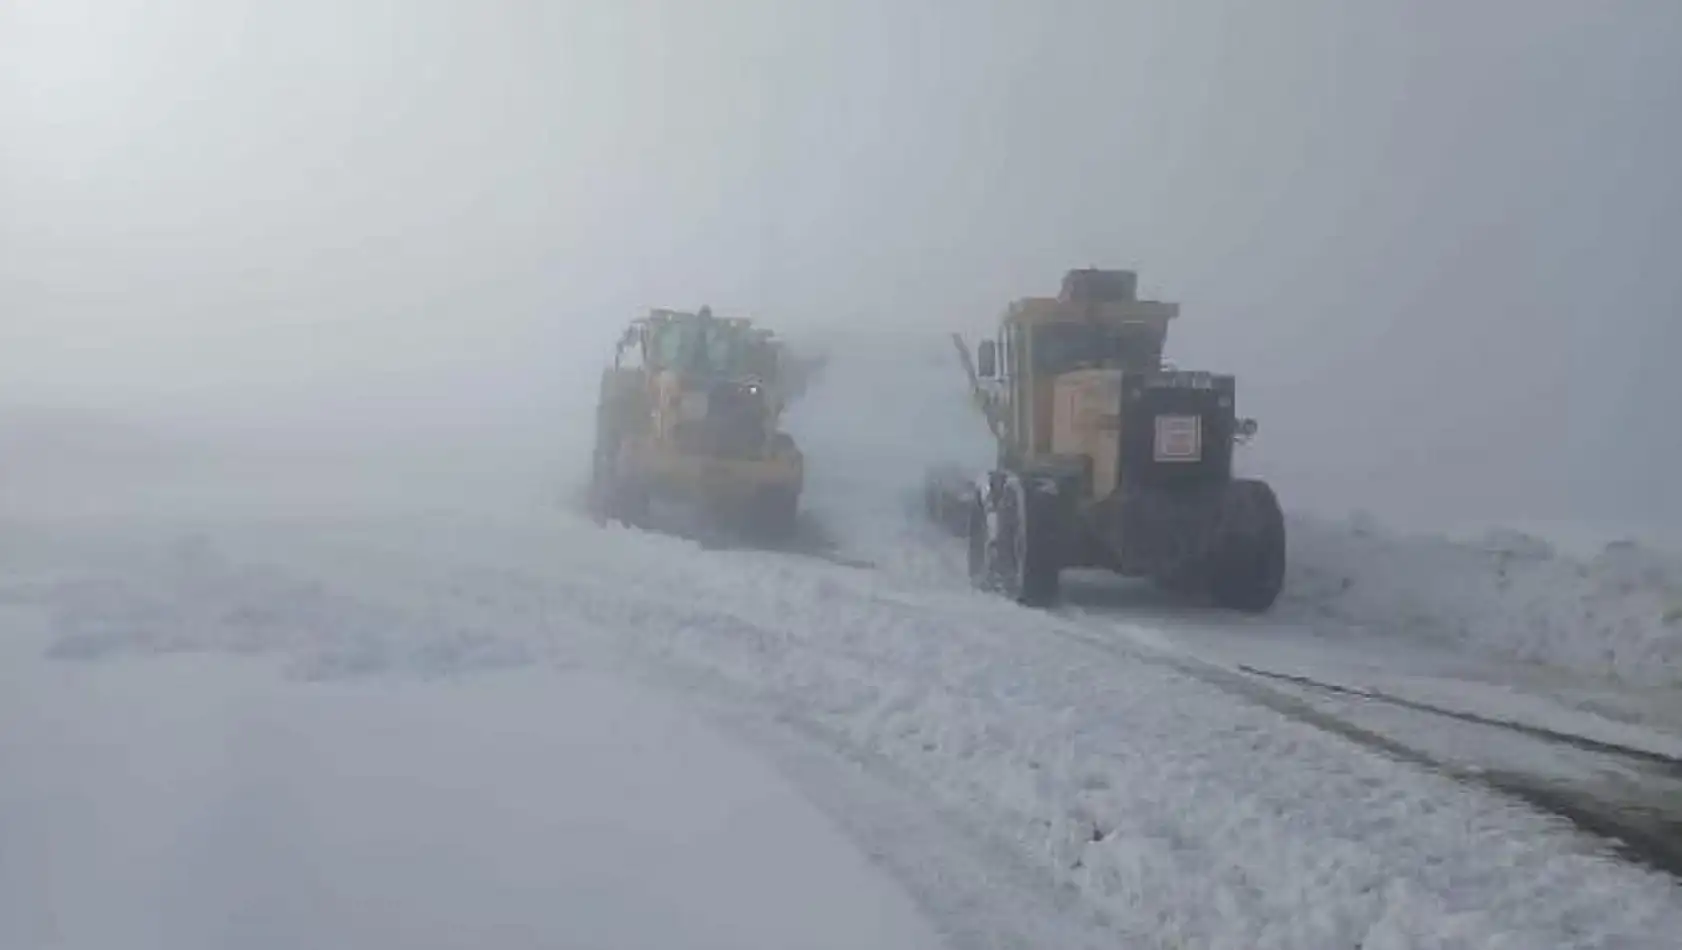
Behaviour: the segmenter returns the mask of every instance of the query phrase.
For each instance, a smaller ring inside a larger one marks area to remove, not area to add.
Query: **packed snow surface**
[[[563,516],[514,519],[486,516],[205,527],[203,534],[115,555],[85,573],[43,580],[11,593],[52,613],[50,654],[120,676],[138,658],[165,653],[237,653],[281,659],[294,677],[352,696],[412,682],[443,719],[477,716],[455,679],[491,684],[509,668],[608,669],[641,676],[704,707],[715,704],[892,871],[946,938],[958,946],[1101,946],[1120,937],[1145,946],[1269,947],[1430,946],[1666,946],[1682,920],[1682,899],[1668,879],[1623,865],[1563,826],[1492,795],[1382,757],[1160,664],[1154,651],[1118,634],[1118,652],[1091,649],[1073,623],[866,570],[755,552],[704,551],[685,541],[597,527]],[[34,813],[7,808],[13,826],[72,827],[90,813],[73,809],[99,777],[35,770]],[[221,858],[252,862],[243,875],[281,874],[312,852],[301,831],[294,851],[228,846]],[[475,770],[469,739],[425,743],[443,771]],[[224,779],[265,787],[276,773],[256,750],[229,766],[249,773]],[[534,699],[521,737],[567,731]],[[833,773],[799,765],[809,755],[853,762],[852,793]],[[718,875],[754,873],[721,841]],[[334,772],[343,765],[306,757],[281,771]],[[816,874],[816,856],[792,858],[784,873]],[[179,784],[212,780],[182,763]],[[225,908],[234,896],[214,892],[204,899]],[[125,813],[142,823],[150,798]],[[575,710],[605,730],[615,720]],[[967,882],[977,866],[1001,869]],[[281,721],[281,731],[318,727]],[[105,770],[138,767],[126,757]]]
[[[269,671],[212,659],[48,668],[22,652],[30,617],[8,610],[0,709],[0,826],[0,947],[17,948],[515,947],[934,948],[941,944],[907,898],[814,808],[752,754],[656,695],[597,672],[526,670],[445,683],[414,681],[286,683]]]

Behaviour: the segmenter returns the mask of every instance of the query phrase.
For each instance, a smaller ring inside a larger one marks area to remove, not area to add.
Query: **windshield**
[[[740,349],[738,335],[715,325],[704,331],[705,365],[711,372],[728,374],[738,369]]]
[[[661,367],[684,370],[703,375],[735,376],[743,373],[747,359],[740,329],[723,322],[694,320],[675,320],[657,325],[651,335],[648,348],[650,361]]]
[[[1048,324],[1038,327],[1034,332],[1033,348],[1035,369],[1040,374],[1057,374],[1081,368],[1116,368],[1135,371],[1159,368],[1161,358],[1161,339],[1151,328],[1136,324],[1098,324],[1069,322]]]

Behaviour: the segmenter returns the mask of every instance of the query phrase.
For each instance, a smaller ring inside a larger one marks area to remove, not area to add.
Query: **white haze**
[[[353,443],[476,457],[536,493],[587,429],[596,371],[621,323],[650,305],[699,305],[757,314],[792,332],[856,326],[930,334],[983,327],[1010,297],[1050,292],[1068,266],[1135,266],[1146,293],[1185,305],[1169,347],[1179,363],[1238,372],[1245,410],[1263,420],[1255,460],[1297,508],[1368,508],[1404,521],[1585,520],[1682,525],[1674,473],[1682,457],[1682,384],[1670,365],[1682,353],[1681,184],[1682,5],[1499,0],[1447,5],[1404,2],[831,4],[310,0],[0,0],[0,402],[12,418],[51,428],[112,419],[189,439],[227,433],[295,448]]]

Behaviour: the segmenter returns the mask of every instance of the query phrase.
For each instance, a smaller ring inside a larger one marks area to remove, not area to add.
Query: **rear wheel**
[[[1223,508],[1220,549],[1213,555],[1209,579],[1211,599],[1220,607],[1250,612],[1263,612],[1272,607],[1282,589],[1286,563],[1286,530],[1282,510],[1274,493],[1264,481],[1239,480],[1232,483]]]

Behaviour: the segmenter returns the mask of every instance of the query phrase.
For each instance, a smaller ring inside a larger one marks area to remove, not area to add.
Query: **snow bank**
[[[1627,541],[1610,543],[1590,557],[1567,555],[1543,538],[1511,530],[1491,530],[1472,540],[1396,533],[1360,515],[1341,522],[1298,514],[1291,521],[1291,567],[1278,611],[1281,617],[1321,624],[1331,621],[1383,636],[1411,636],[1488,655],[1586,671],[1644,685],[1682,685],[1682,558]]]

